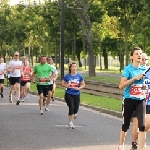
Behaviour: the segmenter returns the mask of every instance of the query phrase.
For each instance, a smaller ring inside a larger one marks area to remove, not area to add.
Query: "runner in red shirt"
[[[20,82],[21,86],[21,93],[20,98],[22,101],[23,103],[24,101],[24,97],[26,96],[28,99],[28,94],[30,87],[30,78],[32,74],[32,70],[30,66],[29,65],[29,61],[25,60],[25,63],[23,67],[23,72],[21,76],[21,84]]]

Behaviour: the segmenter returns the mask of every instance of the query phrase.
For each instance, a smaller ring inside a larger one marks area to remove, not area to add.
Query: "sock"
[[[70,120],[69,124],[73,124],[72,120],[71,122]]]
[[[132,145],[137,145],[137,143],[136,142],[132,142]]]

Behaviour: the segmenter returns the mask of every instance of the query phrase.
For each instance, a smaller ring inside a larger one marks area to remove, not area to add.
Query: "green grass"
[[[107,109],[121,112],[121,100],[113,99],[115,98],[110,98],[102,96],[96,96],[88,94],[82,93],[81,94],[81,103],[86,104],[87,104],[100,107],[105,108]],[[65,89],[57,88],[56,90],[55,97],[64,98]],[[37,92],[36,85],[36,84],[31,83],[31,91]]]

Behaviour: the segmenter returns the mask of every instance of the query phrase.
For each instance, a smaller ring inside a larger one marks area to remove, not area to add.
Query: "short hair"
[[[134,47],[130,54],[130,56],[133,56],[134,51],[137,50],[141,50],[141,48],[139,47]]]
[[[50,58],[53,59],[51,58],[53,57],[49,56],[48,55],[47,60]]]

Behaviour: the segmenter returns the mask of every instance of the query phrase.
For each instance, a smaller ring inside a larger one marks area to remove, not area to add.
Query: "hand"
[[[145,74],[141,74],[132,78],[135,80],[139,80],[144,78],[145,76]]]
[[[71,82],[67,82],[69,83],[66,83],[66,88],[69,88],[71,84]]]
[[[13,67],[11,70],[12,74],[15,70]]]
[[[145,90],[149,89],[148,88],[148,85],[144,84],[143,85],[142,89]]]

